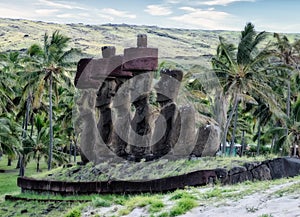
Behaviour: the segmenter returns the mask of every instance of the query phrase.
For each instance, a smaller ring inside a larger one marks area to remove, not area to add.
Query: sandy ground
[[[296,180],[294,181],[278,185],[274,185],[266,190],[259,192],[246,196],[241,199],[235,201],[233,200],[220,201],[210,205],[199,206],[195,208],[180,217],[300,217],[300,195],[295,193],[290,194],[279,197],[278,195],[276,196],[275,192],[283,188],[300,182],[300,180]],[[85,212],[82,216],[84,217],[93,216],[93,214],[97,214],[100,216],[111,216],[118,213],[118,210],[122,207],[118,206],[114,206],[106,208],[94,208],[90,207],[86,208]],[[145,208],[136,208],[129,214],[124,217],[146,217],[150,216]],[[206,191],[211,188],[203,188],[199,191]],[[166,198],[165,202],[169,205]]]
[[[211,217],[209,216],[218,217],[257,217],[261,216],[270,217],[300,217],[300,195],[294,194],[287,195],[282,197],[274,196],[274,192],[282,188],[299,182],[298,180],[297,182],[287,183],[280,185],[274,186],[264,192],[259,192],[245,197],[237,201],[229,201],[223,202],[219,204],[214,204],[210,206],[199,207],[195,208],[189,212],[181,216],[190,217]]]

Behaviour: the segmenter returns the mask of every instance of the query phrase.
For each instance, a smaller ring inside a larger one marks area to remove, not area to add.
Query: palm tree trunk
[[[38,173],[40,170],[40,156],[38,156],[37,159],[37,165],[36,172]]]
[[[25,174],[25,159],[24,155],[21,155],[20,158],[20,163],[19,176],[23,177]]]
[[[71,163],[72,153],[72,142],[70,138],[69,140],[70,144],[69,145],[69,163]]]
[[[77,155],[76,150],[76,140],[74,143],[74,163],[76,163],[76,153]]]
[[[7,166],[11,166],[12,164],[12,159],[13,158],[9,157],[8,158]]]
[[[258,131],[258,136],[257,141],[258,139],[257,146],[257,151],[256,155],[258,156],[260,153],[260,145],[261,131],[261,120],[259,120]]]
[[[27,129],[29,120],[29,116],[31,104],[31,94],[29,93],[27,98],[26,101],[26,110],[24,119],[22,127],[23,127],[22,136],[23,139],[27,138],[26,137]],[[24,176],[24,172],[25,171],[20,171],[25,169],[23,168],[22,167],[22,160],[21,158],[23,157],[22,154],[19,154],[18,162],[16,168],[16,169],[20,169],[19,174],[19,176]],[[23,175],[21,175],[22,173]]]
[[[241,157],[242,157],[245,150],[245,132],[243,129],[242,133],[241,148]]]
[[[49,129],[50,138],[49,145],[49,153],[48,166],[48,170],[51,170],[52,159],[53,149],[53,134],[52,117],[52,85],[52,72],[50,72],[49,83]]]
[[[223,154],[225,153],[226,149],[226,140],[229,127],[231,121],[234,113],[238,104],[238,99],[237,95],[235,95],[234,100],[234,104],[232,109],[229,115],[229,117],[226,123],[226,124],[223,135],[223,142],[222,140],[223,146],[223,151],[222,149]]]
[[[232,137],[231,143],[230,146],[230,156],[233,156],[234,144],[235,144],[234,140],[235,142],[235,137],[237,125],[238,113],[238,106],[236,106],[235,111],[234,126]]]

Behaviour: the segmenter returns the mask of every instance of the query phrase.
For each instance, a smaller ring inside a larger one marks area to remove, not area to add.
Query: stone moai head
[[[116,48],[113,46],[103,46],[101,49],[102,53],[102,57],[105,58],[109,58],[115,56],[116,52]]]
[[[145,34],[138,34],[137,37],[137,47],[147,47],[147,35]]]
[[[161,77],[155,88],[158,93],[157,94],[157,101],[160,102],[167,101],[172,100],[170,101],[175,101],[180,87],[180,84],[183,78],[183,72],[180,70],[173,70],[165,69],[160,72]]]

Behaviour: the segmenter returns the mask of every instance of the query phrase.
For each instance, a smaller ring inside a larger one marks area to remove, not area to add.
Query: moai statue
[[[174,132],[175,129],[174,126],[177,114],[177,107],[174,101],[176,100],[180,86],[180,82],[182,81],[183,76],[183,72],[179,70],[162,70],[160,73],[161,77],[158,83],[155,88],[157,92],[157,101],[160,105],[161,109],[159,118],[155,122],[154,132],[152,138],[153,144],[152,148],[153,158],[159,158],[167,154],[171,150],[172,142],[176,142],[178,137]],[[165,124],[162,124],[162,121],[165,121]],[[161,132],[165,133],[161,136]],[[165,120],[159,120],[163,118]],[[158,140],[159,136],[161,138]]]
[[[138,35],[137,40],[138,48],[128,48],[124,50],[123,70],[132,72],[134,76],[131,81],[131,93],[130,95],[132,103],[135,108],[135,114],[132,121],[131,125],[134,132],[129,136],[130,148],[130,159],[138,161],[145,157],[145,153],[150,144],[151,132],[149,121],[150,114],[149,99],[153,74],[151,71],[157,70],[158,60],[158,48],[147,48],[147,35]]]
[[[99,109],[100,115],[99,121],[97,125],[100,135],[104,143],[108,145],[111,141],[112,136],[113,126],[111,114],[111,108],[112,98],[113,98],[115,94],[116,86],[115,77],[112,77],[111,74],[113,72],[106,72],[104,76],[105,76],[104,80],[100,88],[99,89],[96,100],[96,107]],[[101,48],[102,52],[103,59],[108,59],[114,56],[115,56],[115,47],[111,46],[106,46]],[[109,69],[107,66],[108,62],[104,60],[103,65],[101,68]]]
[[[199,127],[197,135],[197,139],[195,143],[195,146],[191,154],[192,155],[197,157],[214,156],[218,150],[219,149],[220,141],[220,128],[216,125],[212,123],[208,123],[204,126]]]
[[[179,108],[179,112],[176,118],[174,130],[171,132],[173,133],[171,137],[172,156],[175,158],[180,158],[189,156],[193,149],[195,145],[195,111],[193,107],[189,105],[184,105]]]
[[[131,72],[122,72],[123,56],[115,56],[115,47],[110,46],[102,47],[102,52],[103,58],[99,59],[81,59],[78,64],[75,82],[76,87],[81,90],[86,92],[82,97],[95,101],[92,107],[90,105],[87,113],[90,118],[84,121],[84,127],[90,130],[93,134],[86,134],[88,133],[81,134],[84,138],[80,145],[84,148],[87,158],[91,159],[95,162],[99,162],[97,158],[104,158],[109,155],[113,154],[107,147],[111,148],[110,143],[112,139],[113,129],[111,114],[111,102],[118,85],[117,77],[131,77]],[[99,120],[96,119],[95,108],[99,109]],[[95,143],[92,148],[90,143],[95,140]],[[97,129],[97,135],[93,132]],[[98,124],[94,124],[94,122],[98,122]],[[85,135],[91,135],[89,137]]]

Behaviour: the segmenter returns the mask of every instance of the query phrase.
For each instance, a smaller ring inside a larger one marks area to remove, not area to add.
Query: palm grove
[[[238,142],[244,144],[255,143],[255,154],[270,152],[281,155],[289,154],[292,147],[294,156],[300,143],[300,86],[300,76],[298,64],[300,60],[300,40],[290,41],[286,36],[275,33],[274,35],[264,32],[256,33],[253,24],[248,23],[241,32],[238,44],[232,44],[228,42],[224,38],[220,38],[216,53],[211,60],[213,74],[216,76],[219,85],[212,85],[210,93],[196,80],[192,83],[188,82],[184,83],[185,88],[191,92],[199,92],[201,95],[194,95],[205,108],[205,115],[209,116],[217,122],[222,131],[222,144],[230,143],[230,149],[229,154],[233,154],[234,144]],[[72,82],[76,65],[73,56],[80,51],[69,47],[70,39],[56,30],[51,36],[45,34],[41,43],[31,45],[25,53],[19,52],[5,52],[0,55],[0,123],[0,153],[7,156],[8,164],[15,160],[22,176],[28,163],[33,160],[36,162],[36,171],[40,171],[40,162],[46,159],[49,170],[55,166],[71,160],[71,156],[62,150],[75,150],[76,140],[72,123],[73,95],[75,90]],[[207,72],[196,72],[192,75],[197,78],[197,73],[202,74]],[[222,145],[222,153],[226,151]],[[271,147],[265,146],[271,143]]]

